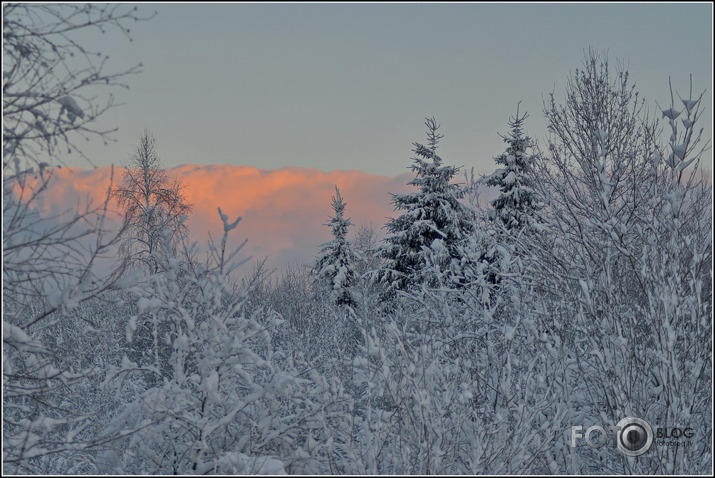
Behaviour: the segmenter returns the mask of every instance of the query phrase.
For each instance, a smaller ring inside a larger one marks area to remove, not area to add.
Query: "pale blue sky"
[[[314,167],[322,170],[359,169],[375,174],[396,175],[409,168],[413,141],[424,141],[424,116],[435,116],[443,128],[442,155],[446,162],[488,173],[504,144],[500,137],[519,100],[530,115],[526,125],[529,135],[542,141],[545,133],[541,97],[553,90],[561,99],[569,72],[580,66],[586,49],[608,50],[611,61],[625,60],[641,94],[653,105],[669,101],[668,76],[672,76],[674,86],[686,94],[691,72],[697,92],[707,89],[707,130],[711,131],[712,45],[712,4],[706,3],[488,4],[475,3],[437,4],[142,4],[143,12],[158,11],[154,19],[134,25],[132,44],[116,34],[92,40],[92,45],[110,54],[109,69],[120,69],[142,62],[143,72],[128,79],[129,89],[115,92],[125,105],[113,111],[104,124],[118,126],[117,142],[105,147],[89,143],[85,149],[96,165],[121,164],[146,126],[157,136],[159,152],[167,168],[186,163],[224,163],[273,169],[288,166]],[[83,162],[67,159],[69,165],[86,166]]]

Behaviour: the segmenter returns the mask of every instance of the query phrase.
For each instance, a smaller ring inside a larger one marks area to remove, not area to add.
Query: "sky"
[[[441,155],[447,163],[486,173],[494,168],[493,158],[504,150],[499,134],[508,132],[507,122],[521,100],[520,111],[528,111],[527,134],[544,141],[543,98],[551,91],[561,100],[569,73],[581,66],[588,48],[607,53],[612,64],[623,60],[642,95],[654,106],[669,100],[668,76],[677,90],[687,93],[692,72],[696,93],[707,89],[706,102],[712,105],[712,3],[659,3],[525,4],[513,3],[354,3],[350,4],[222,3],[139,4],[140,12],[156,17],[132,26],[132,41],[113,33],[88,37],[87,44],[110,55],[108,70],[118,71],[142,63],[142,73],[127,78],[128,90],[114,91],[122,105],[104,118],[102,125],[120,128],[111,146],[89,143],[84,150],[97,166],[123,163],[145,127],[155,134],[161,159],[167,168],[188,164],[248,165],[260,168],[307,167],[325,171],[353,169],[379,175],[396,176],[410,167],[412,142],[425,140],[424,118],[434,116],[442,126]],[[69,166],[88,167],[87,162],[71,157],[64,160]],[[708,110],[706,129],[712,129]]]
[[[209,233],[220,234],[217,206],[232,218],[244,217],[234,237],[235,245],[248,238],[243,257],[269,258],[268,267],[280,269],[292,263],[312,263],[321,243],[330,239],[331,198],[337,185],[347,203],[346,215],[357,226],[375,225],[380,236],[389,217],[396,217],[389,194],[410,191],[412,142],[425,142],[424,118],[434,116],[441,125],[440,155],[446,163],[474,170],[476,175],[491,173],[505,146],[500,134],[508,133],[507,121],[517,110],[529,112],[525,130],[533,139],[544,142],[543,99],[551,92],[562,101],[569,74],[581,66],[588,48],[607,53],[612,65],[625,64],[638,89],[654,109],[656,100],[666,109],[669,98],[668,77],[683,95],[687,95],[691,72],[696,94],[706,89],[703,126],[712,138],[712,3],[487,4],[483,3],[219,4],[138,4],[140,13],[154,18],[132,25],[131,42],[120,34],[85,33],[78,42],[109,55],[106,72],[123,71],[141,63],[143,72],[126,78],[128,89],[113,90],[120,105],[100,119],[98,128],[118,128],[114,143],[87,142],[83,150],[97,168],[74,156],[61,158],[65,165],[87,170],[64,169],[48,191],[42,208],[53,212],[70,209],[88,199],[101,201],[114,164],[119,172],[146,128],[157,139],[157,151],[168,173],[183,182],[194,211],[189,221],[192,239],[204,244]]]

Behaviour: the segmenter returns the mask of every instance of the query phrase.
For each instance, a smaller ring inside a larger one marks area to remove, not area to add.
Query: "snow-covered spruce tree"
[[[590,51],[583,66],[569,80],[565,104],[559,105],[552,95],[544,110],[552,136],[548,155],[537,160],[538,192],[544,199],[544,235],[522,247],[532,252],[524,261],[535,286],[532,304],[551,331],[549,340],[558,340],[559,349],[569,357],[566,388],[571,390],[564,405],[569,412],[567,422],[575,425],[599,422],[614,425],[627,416],[641,417],[656,427],[697,427],[699,436],[687,447],[655,447],[634,461],[610,446],[595,450],[587,446],[568,447],[550,454],[551,467],[569,473],[707,473],[713,452],[708,438],[712,433],[710,388],[712,335],[711,276],[712,247],[710,187],[703,180],[698,164],[705,147],[698,145],[700,134],[695,130],[703,98],[690,95],[679,108],[674,101],[662,113],[672,133],[663,148],[656,122],[648,117],[626,71],[612,75],[607,61]]]
[[[500,267],[501,260],[517,252],[513,238],[532,233],[537,219],[538,204],[532,184],[534,180],[531,170],[535,155],[530,153],[534,145],[532,140],[524,134],[523,127],[527,114],[520,116],[517,104],[517,114],[508,121],[511,130],[508,136],[501,136],[507,144],[506,151],[493,159],[497,164],[505,167],[496,169],[493,173],[480,179],[475,186],[499,187],[499,196],[492,201],[488,216],[490,223],[485,225],[492,233],[494,240],[491,246],[483,249],[479,254],[480,259],[487,267],[489,280],[494,283],[499,283],[503,272]]]
[[[530,137],[524,135],[523,126],[528,115],[519,116],[518,106],[516,116],[510,119],[508,123],[511,129],[509,136],[502,136],[504,141],[508,144],[506,151],[494,159],[497,164],[503,166],[481,180],[486,186],[498,187],[500,192],[499,196],[491,202],[493,208],[489,217],[508,230],[521,230],[533,221],[534,213],[538,208],[537,202],[532,184],[533,179],[529,172],[534,159],[534,154],[528,154],[533,147],[533,143]]]
[[[342,382],[346,381],[349,374],[349,367],[362,337],[357,324],[356,309],[362,297],[358,288],[357,264],[360,256],[347,238],[348,228],[352,223],[344,215],[346,205],[336,185],[332,203],[334,215],[326,225],[330,227],[334,238],[321,246],[321,255],[313,268],[314,282],[310,296],[312,300],[308,329],[301,336],[301,341],[309,352],[306,357],[318,365],[318,370],[329,378],[339,376]]]
[[[420,188],[415,193],[393,194],[393,203],[396,211],[404,211],[402,215],[389,221],[385,226],[389,233],[382,254],[386,262],[378,273],[378,277],[391,291],[418,288],[422,285],[436,287],[445,283],[451,286],[458,286],[460,282],[459,276],[450,274],[455,262],[459,264],[462,258],[459,252],[459,244],[474,230],[468,209],[459,201],[464,195],[463,187],[450,182],[459,171],[458,167],[442,165],[442,159],[436,153],[439,141],[444,136],[438,133],[439,125],[434,118],[426,118],[428,146],[415,143],[412,171],[416,172],[416,178],[407,184]],[[427,267],[431,263],[435,267]]]
[[[353,307],[357,304],[354,295],[354,289],[357,279],[355,271],[355,264],[357,260],[356,254],[347,238],[348,229],[352,222],[344,217],[344,213],[346,205],[336,185],[335,194],[332,198],[332,204],[334,215],[326,225],[331,228],[333,239],[321,245],[321,254],[315,265],[314,270],[318,284],[329,291],[331,299],[337,304]]]
[[[110,275],[97,275],[94,264],[114,248],[116,236],[108,233],[105,222],[108,202],[52,216],[41,213],[39,206],[52,174],[52,167],[64,164],[65,155],[76,154],[88,159],[76,145],[94,137],[109,142],[111,131],[97,127],[96,120],[116,106],[110,93],[102,104],[101,94],[122,86],[126,76],[138,72],[138,67],[118,72],[106,72],[107,57],[82,45],[81,37],[89,31],[116,31],[128,37],[128,24],[142,19],[136,9],[122,5],[3,4],[3,400],[3,473],[20,474],[93,473],[93,463],[88,451],[97,444],[90,432],[96,418],[84,392],[101,370],[102,362],[93,360],[79,343],[59,344],[54,340],[64,326],[91,334],[98,322],[76,313],[78,307],[113,287],[120,287],[121,263]]]
[[[156,140],[149,130],[145,130],[124,168],[123,181],[111,192],[123,213],[127,229],[121,250],[122,254],[133,268],[140,267],[149,274],[160,272],[154,254],[162,245],[173,248],[186,232],[185,216],[191,212],[192,205],[188,203],[182,191],[184,187],[180,181],[170,179],[163,168],[156,149]]]

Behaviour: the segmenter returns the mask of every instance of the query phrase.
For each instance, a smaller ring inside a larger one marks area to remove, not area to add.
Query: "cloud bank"
[[[412,188],[406,184],[413,176],[410,172],[394,177],[375,175],[355,170],[340,170],[325,172],[315,169],[295,167],[267,170],[248,166],[187,164],[166,170],[170,177],[175,177],[184,184],[186,197],[195,206],[188,223],[193,240],[205,245],[210,233],[216,239],[220,238],[222,230],[218,207],[233,220],[238,216],[244,218],[231,236],[234,246],[248,239],[241,256],[261,260],[268,257],[268,268],[280,268],[296,262],[311,264],[319,250],[320,244],[330,239],[330,230],[325,224],[332,214],[331,197],[337,184],[347,204],[346,214],[356,226],[372,224],[379,228],[394,214],[390,193],[408,192]],[[73,211],[84,207],[88,202],[96,205],[102,203],[112,179],[112,167],[101,167],[90,170],[71,168],[56,169],[47,190],[39,204],[44,213],[56,214],[68,210]],[[111,217],[118,225],[120,216],[115,203],[110,202]],[[121,180],[123,168],[114,168],[114,182]],[[351,234],[358,228],[352,227]]]

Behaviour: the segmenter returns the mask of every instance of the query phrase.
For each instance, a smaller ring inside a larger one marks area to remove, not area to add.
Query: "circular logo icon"
[[[628,417],[621,420],[618,424],[617,446],[620,451],[627,456],[639,456],[648,451],[652,444],[653,440],[653,434],[652,429],[648,422],[642,419],[634,417]]]

